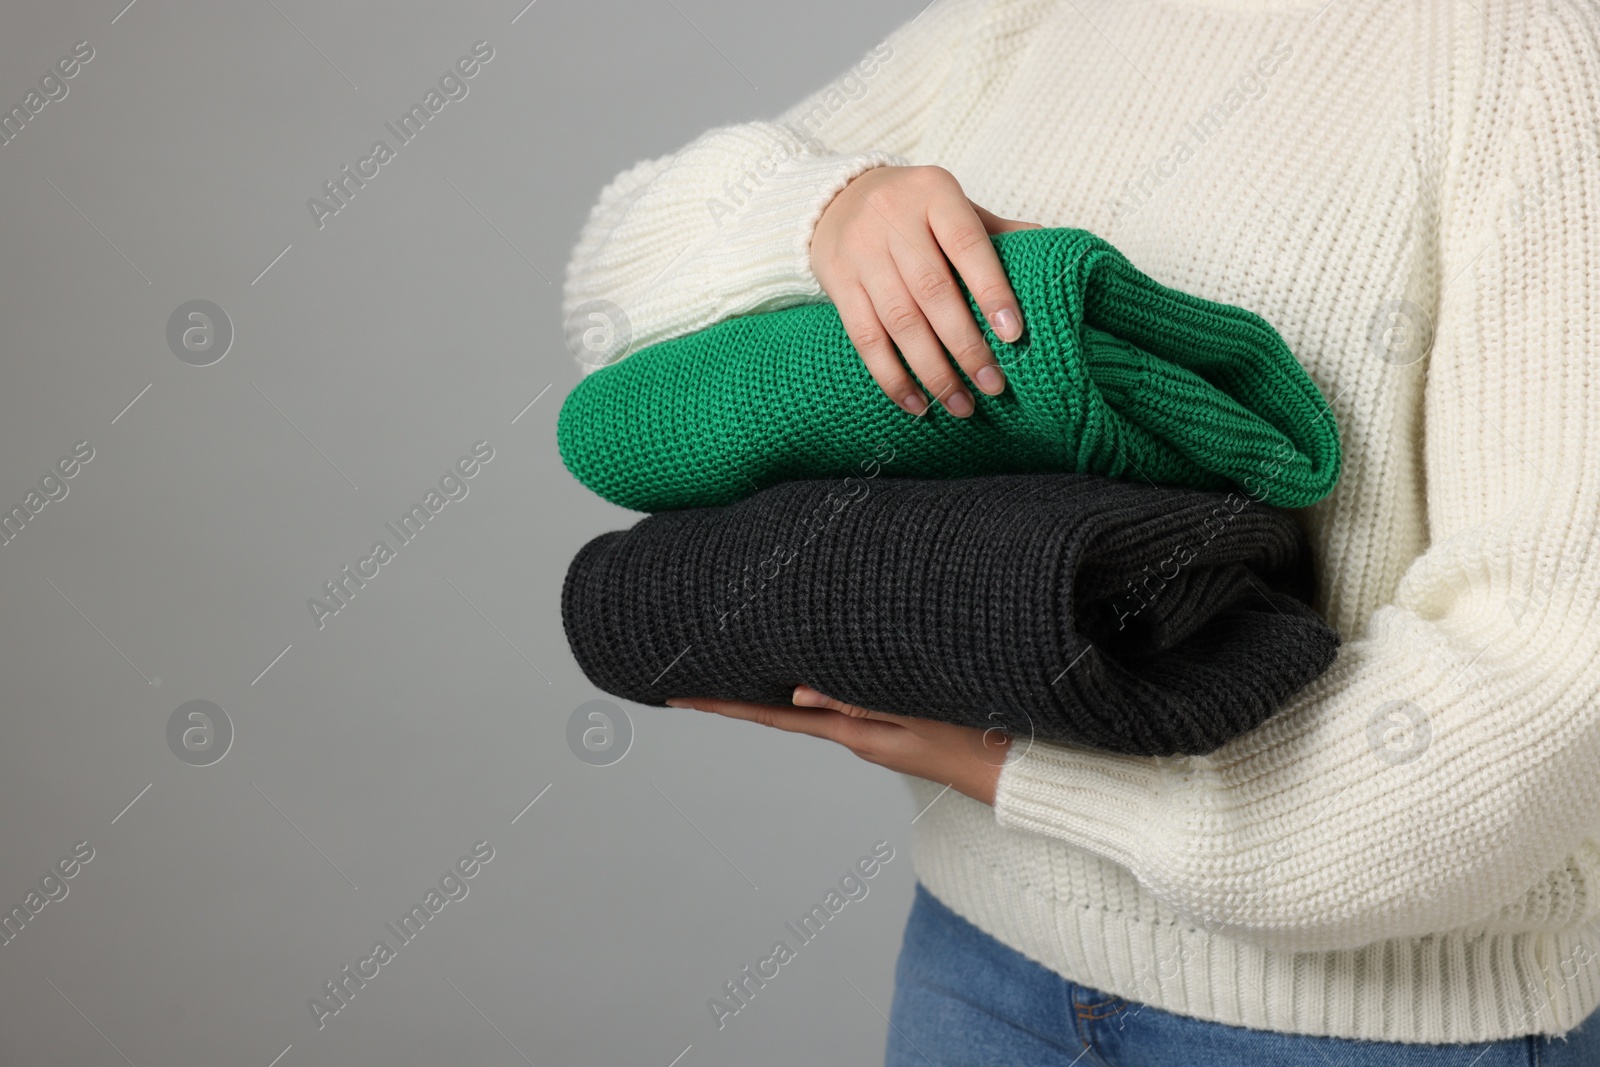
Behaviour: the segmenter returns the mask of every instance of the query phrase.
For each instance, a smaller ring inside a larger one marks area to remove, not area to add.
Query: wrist
[[[972,745],[973,754],[966,762],[959,780],[950,784],[959,792],[992,807],[995,803],[1000,777],[1011,750],[1011,737],[997,730],[987,730],[978,735]]]
[[[812,218],[806,235],[807,247],[807,260],[815,277],[818,255],[826,256],[835,243],[835,233],[849,205],[843,203],[846,193],[854,188],[856,196],[860,194],[859,183],[885,170],[904,165],[897,158],[875,153],[854,158],[850,166],[836,177],[834,185]]]

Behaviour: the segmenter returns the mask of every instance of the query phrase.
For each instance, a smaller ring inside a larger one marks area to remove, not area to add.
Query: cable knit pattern
[[[1339,476],[1337,429],[1325,403],[1279,335],[1256,314],[1167,289],[1139,272],[1107,242],[1081,230],[1049,228],[997,235],[993,240],[1029,327],[1015,345],[1003,342],[984,324],[985,335],[1007,373],[1008,389],[992,398],[969,384],[977,411],[961,420],[936,407],[916,418],[898,408],[873,381],[830,302],[742,317],[638,351],[579,384],[562,406],[558,439],[564,462],[579,480],[614,503],[645,512],[723,504],[784,480],[854,473],[866,448],[893,455],[881,464],[890,474],[929,477],[1039,471],[1084,472],[1208,489],[1237,484],[1268,504],[1299,508],[1327,496]],[[966,294],[974,318],[983,321],[975,300]]]
[[[993,935],[1070,979],[1173,1011],[1237,1025],[1393,1041],[1479,1041],[1569,1030],[1600,1004],[1600,357],[1600,9],[1580,0],[965,0],[941,0],[891,39],[871,81],[825,122],[812,164],[845,172],[877,153],[952,170],[973,200],[1002,215],[1099,233],[1161,284],[1259,313],[1279,331],[1333,407],[1342,437],[1343,475],[1331,495],[1300,514],[1318,566],[1317,607],[1345,638],[1334,665],[1261,727],[1203,757],[1129,757],[1036,742],[1005,765],[995,809],[918,781],[914,855],[919,876],[943,901]],[[815,300],[810,268],[792,254],[819,210],[820,185],[758,184],[761,230],[725,229],[686,209],[760,162],[764,149],[737,150],[662,185],[671,163],[628,204],[630,238],[571,261],[569,297],[609,296],[628,311],[638,336],[658,339],[697,328],[708,293],[724,308]],[[654,274],[699,240],[670,271],[698,282],[636,303],[629,279]],[[819,93],[778,118],[779,126],[818,106]],[[604,223],[581,238],[604,243]]]
[[[1338,638],[1303,600],[1312,588],[1303,535],[1288,516],[1241,496],[1137,485],[1089,475],[1064,474],[940,480],[892,479],[784,482],[730,506],[661,513],[587,543],[569,566],[562,597],[562,619],[574,656],[591,681],[608,692],[645,704],[661,704],[674,695],[785,704],[801,683],[858,706],[1012,733],[1015,737],[1076,743],[1127,754],[1207,753],[1260,723],[1334,659]]]

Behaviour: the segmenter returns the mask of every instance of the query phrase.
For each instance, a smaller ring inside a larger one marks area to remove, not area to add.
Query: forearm
[[[998,821],[1086,848],[1128,867],[1153,894],[1199,925],[1226,928],[1231,937],[1294,950],[1345,949],[1392,937],[1418,936],[1480,924],[1514,924],[1519,907],[1554,871],[1575,865],[1577,892],[1566,896],[1560,922],[1594,918],[1597,867],[1592,843],[1600,783],[1591,770],[1600,754],[1600,722],[1593,673],[1535,667],[1540,636],[1532,625],[1511,648],[1506,634],[1486,652],[1401,609],[1380,611],[1370,637],[1346,646],[1337,665],[1300,695],[1278,719],[1205,758],[1162,760],[1116,757],[1053,746],[1015,746],[997,787]],[[1570,655],[1600,657],[1591,627]],[[1418,713],[1418,732],[1385,734]]]

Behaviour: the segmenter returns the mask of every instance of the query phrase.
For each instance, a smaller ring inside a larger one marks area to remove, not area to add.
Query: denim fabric
[[[1297,1067],[1600,1067],[1600,1011],[1565,1038],[1530,1037],[1478,1044],[1427,1045],[1328,1038],[1248,1029],[1180,1016],[1071,983],[992,938],[949,909],[919,883],[899,958],[885,1064],[892,1067]]]

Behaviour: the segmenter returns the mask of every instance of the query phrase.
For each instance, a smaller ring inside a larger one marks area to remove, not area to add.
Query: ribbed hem
[[[1244,944],[1190,924],[1142,891],[1125,869],[1069,846],[995,825],[992,809],[952,793],[932,805],[914,826],[913,862],[919,878],[935,896],[985,932],[1070,981],[1174,1013],[1230,1025],[1289,1033],[1414,1043],[1464,1043],[1564,1034],[1600,1006],[1600,936],[1585,930],[1444,934],[1335,952],[1283,952]],[[1109,810],[1084,816],[1109,841],[1128,828],[1147,783],[1129,782],[1129,795],[1112,798]],[[1086,903],[1090,887],[1104,903]]]

